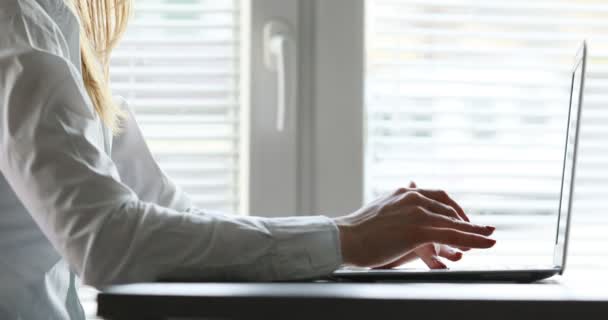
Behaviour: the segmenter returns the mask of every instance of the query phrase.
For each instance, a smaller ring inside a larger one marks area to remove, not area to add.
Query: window
[[[240,79],[240,26],[239,1],[181,0],[139,0],[134,3],[135,14],[120,45],[113,53],[111,64],[111,80],[114,93],[125,97],[133,108],[152,152],[162,168],[187,192],[191,195],[196,205],[208,209],[226,212],[239,212],[239,190]]]
[[[598,260],[600,255],[606,256],[606,236],[601,225],[607,223],[608,157],[608,113],[604,107],[607,100],[608,68],[605,33],[608,28],[608,4],[596,1],[518,1],[366,0],[365,124],[365,194],[367,200],[412,180],[421,186],[440,187],[451,192],[478,221],[497,224],[499,244],[491,251],[497,260],[546,263],[552,261],[552,247],[556,226],[571,70],[576,51],[584,38],[590,46],[581,131],[569,264],[574,267],[608,265],[608,260]]]

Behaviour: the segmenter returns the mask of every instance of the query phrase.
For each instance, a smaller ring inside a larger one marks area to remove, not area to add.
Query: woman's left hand
[[[445,269],[448,267],[441,260],[439,257],[445,258],[451,261],[457,261],[461,259],[463,255],[462,252],[446,245],[432,244],[426,244],[416,249],[412,252],[404,256],[398,260],[387,265],[377,268],[380,269],[387,269],[394,268],[419,258],[431,269]],[[462,250],[465,251],[469,249],[467,248]]]

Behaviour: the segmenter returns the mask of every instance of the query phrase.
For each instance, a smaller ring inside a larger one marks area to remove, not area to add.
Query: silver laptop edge
[[[580,124],[582,109],[586,71],[587,45],[585,40],[576,56],[575,63],[571,76],[570,97],[568,119],[562,175],[562,180],[561,185],[557,229],[555,241],[554,256],[554,265],[559,268],[559,274],[563,275],[566,265],[572,213],[572,207],[575,188],[576,167],[579,145],[579,140]],[[573,147],[572,154],[571,171],[567,173],[568,157],[569,147]],[[578,96],[576,96],[574,91],[576,87],[577,74],[580,70],[580,81],[578,84]],[[572,128],[574,131],[574,141],[570,145],[570,136]],[[570,176],[569,186],[565,185],[568,173]],[[568,200],[567,207],[563,209],[565,196]],[[569,191],[567,195],[563,194],[567,186]],[[564,209],[566,213],[564,217],[562,213]],[[573,103],[577,103],[576,107],[573,108]],[[563,231],[559,229],[563,224]],[[576,117],[573,122],[572,116]],[[572,114],[574,110],[577,114]],[[567,220],[563,222],[563,218]],[[574,123],[574,128],[571,127]]]

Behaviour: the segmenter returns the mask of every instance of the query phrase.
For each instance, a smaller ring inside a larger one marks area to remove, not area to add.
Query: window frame
[[[243,32],[243,79],[243,99],[242,158],[241,168],[248,173],[241,178],[243,194],[241,213],[272,217],[317,214],[332,216],[342,215],[359,207],[363,201],[363,112],[364,0],[307,1],[289,0],[243,0],[243,26],[249,26],[249,30]],[[297,59],[290,67],[295,76],[292,86],[296,102],[287,109],[287,122],[293,129],[279,134],[273,130],[276,77],[263,64],[262,32],[265,22],[279,18],[291,26],[295,42],[295,55]],[[336,130],[336,119],[340,119],[340,130]]]
[[[243,172],[241,176],[241,213],[260,216],[273,217],[293,215],[297,212],[298,176],[298,151],[297,134],[299,126],[294,112],[297,108],[297,101],[288,105],[286,112],[286,131],[280,132],[275,130],[276,96],[276,76],[274,72],[267,69],[264,63],[263,32],[264,25],[271,20],[280,19],[289,25],[294,36],[297,40],[299,16],[298,0],[241,0],[243,10],[241,18],[247,29],[242,31],[243,78],[241,83],[242,91],[242,111],[241,149],[242,155],[241,168]],[[297,82],[298,68],[297,64],[290,63],[287,71],[294,83],[289,84],[292,94],[297,95]],[[288,58],[293,57],[294,50],[289,50]],[[298,46],[293,46],[289,49],[294,49]]]
[[[312,203],[314,211],[331,216],[343,215],[355,210],[364,203],[364,93],[365,23],[364,19],[365,5],[364,0],[335,0],[329,1],[317,0],[315,4],[315,46],[314,87],[313,162]]]

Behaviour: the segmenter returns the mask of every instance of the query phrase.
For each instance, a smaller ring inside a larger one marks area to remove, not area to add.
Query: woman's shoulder
[[[56,22],[49,14],[49,10],[57,11],[55,0],[49,0],[44,7],[34,0],[2,0],[0,3],[0,30],[4,30],[0,34],[0,46],[4,49],[0,54],[0,59],[12,58],[11,56],[26,54],[33,52],[38,52],[57,56],[65,59],[69,59],[69,47],[62,29],[58,26]]]
[[[3,36],[10,36],[11,34],[14,36],[19,36],[21,31],[18,27],[24,27],[29,28],[25,31],[45,32],[43,33],[50,35],[57,31],[57,27],[53,20],[49,15],[47,6],[41,6],[36,0],[4,0],[0,2],[0,23],[4,26],[13,28],[8,30],[13,32],[3,32]]]
[[[0,74],[7,74],[12,76],[13,82],[20,78],[28,78],[32,77],[36,80],[51,83],[63,80],[77,72],[79,64],[75,64],[70,57],[70,48],[61,29],[47,11],[56,13],[59,9],[55,8],[57,0],[50,0],[44,7],[34,0],[1,0],[0,5],[0,49]]]

